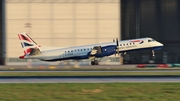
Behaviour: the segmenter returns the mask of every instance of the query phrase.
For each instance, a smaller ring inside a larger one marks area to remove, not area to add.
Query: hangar
[[[180,63],[180,28],[180,1],[178,0],[121,0],[122,9],[121,14],[121,23],[122,21],[121,28],[121,38],[124,39],[134,38],[143,37],[151,37],[159,41],[164,44],[162,50],[156,52],[156,56],[155,61],[157,63]],[[145,54],[144,53],[144,52],[138,52],[130,54],[129,54],[125,56],[126,62],[129,63],[147,63],[150,58],[151,60],[151,55]]]
[[[19,60],[17,57],[23,53],[21,47],[17,38],[17,33],[24,31],[28,32],[31,37],[38,43],[43,46],[64,47],[70,46],[87,44],[94,43],[99,43],[103,42],[110,41],[117,37],[120,39],[129,39],[143,37],[151,37],[163,43],[164,45],[163,49],[156,52],[156,58],[152,58],[157,63],[176,63],[180,62],[180,55],[179,51],[180,41],[180,19],[180,1],[176,0],[1,0],[0,3],[0,44],[0,64],[3,65],[10,62],[21,62],[25,60]],[[124,63],[148,63],[148,61],[152,59],[150,53],[146,52],[136,52],[134,53],[130,53],[124,56]]]
[[[29,34],[36,42],[42,46],[63,47],[74,46],[81,45],[90,44],[113,41],[114,38],[119,37],[120,29],[120,10],[119,8],[120,4],[119,0],[6,0],[5,4],[6,8],[6,43],[7,41],[6,48],[6,62],[17,61],[24,61],[17,59],[18,56],[23,54],[20,43],[17,39],[17,33],[25,31],[29,33]]]

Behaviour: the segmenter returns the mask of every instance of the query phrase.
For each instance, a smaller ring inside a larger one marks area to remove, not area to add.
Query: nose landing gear
[[[152,52],[152,57],[155,57],[155,53],[153,49]]]

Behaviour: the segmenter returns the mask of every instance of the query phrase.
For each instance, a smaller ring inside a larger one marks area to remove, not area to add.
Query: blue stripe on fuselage
[[[100,54],[96,54],[95,57],[101,57],[113,55],[115,53],[116,45],[111,45],[103,47],[102,48],[102,53]]]
[[[116,45],[108,45],[110,46],[106,46],[102,47],[102,53],[100,54],[96,54],[95,57],[97,57],[97,58],[106,56],[113,55],[115,51]],[[58,61],[72,59],[78,60],[83,59],[88,59],[89,57],[90,52],[86,55],[80,56],[76,56],[64,58],[60,58],[48,60],[41,60],[44,61]]]

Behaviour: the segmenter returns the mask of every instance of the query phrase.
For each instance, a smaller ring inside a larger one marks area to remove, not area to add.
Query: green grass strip
[[[180,97],[180,83],[102,83],[96,84],[90,83],[92,84],[86,83],[61,83],[59,84],[0,84],[0,101],[179,101]]]

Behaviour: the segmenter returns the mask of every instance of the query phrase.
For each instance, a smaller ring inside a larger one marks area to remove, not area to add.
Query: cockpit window
[[[153,38],[152,41],[155,41]]]
[[[149,39],[148,42],[154,42],[156,40],[152,39]]]

